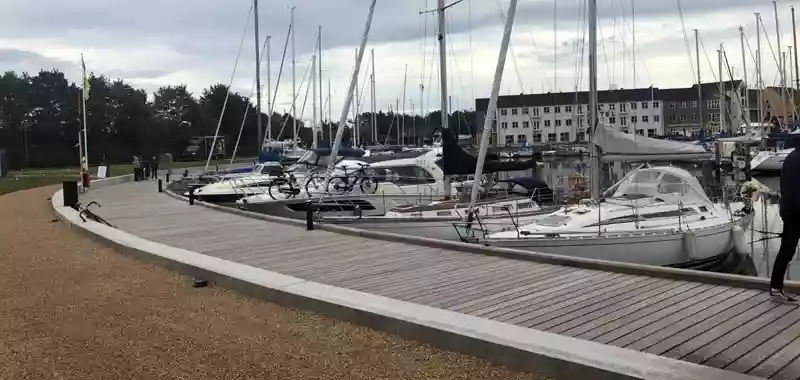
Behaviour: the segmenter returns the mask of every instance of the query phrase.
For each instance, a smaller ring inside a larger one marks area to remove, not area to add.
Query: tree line
[[[89,78],[91,91],[86,102],[90,163],[127,163],[136,155],[147,157],[163,153],[171,153],[177,158],[192,137],[214,135],[229,87],[219,84],[210,85],[197,96],[188,91],[186,85],[167,85],[156,90],[150,98],[145,90],[135,88],[121,79],[111,80],[105,76],[92,74]],[[12,168],[74,166],[78,161],[78,134],[83,124],[81,88],[58,70],[42,70],[36,75],[7,71],[0,78],[0,149],[5,148]],[[231,155],[239,132],[243,127],[237,155],[256,156],[260,144],[257,140],[257,119],[255,109],[248,98],[237,93],[231,93],[220,126],[220,135],[226,137]],[[397,118],[404,117],[406,143],[419,142],[429,137],[439,125],[440,113],[436,111],[423,117],[382,112],[376,114],[380,142],[396,143]],[[293,139],[292,115],[273,113],[271,125],[267,126],[267,115],[262,112],[264,134],[270,128],[275,139]],[[475,113],[457,111],[450,118],[451,127],[460,129],[463,134],[474,133]],[[371,113],[362,113],[359,118],[361,143],[371,143]],[[298,119],[298,137],[305,145],[311,145],[312,130]],[[319,146],[328,146],[329,122],[323,122]],[[347,128],[343,142],[350,143],[352,128]],[[329,125],[335,134],[339,122]]]

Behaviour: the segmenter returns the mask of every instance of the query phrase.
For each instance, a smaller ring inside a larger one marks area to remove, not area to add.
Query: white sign
[[[99,166],[97,170],[97,178],[99,179],[106,178],[107,176],[108,170],[107,166]]]

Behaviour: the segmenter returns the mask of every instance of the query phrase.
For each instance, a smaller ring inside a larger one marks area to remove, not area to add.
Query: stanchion
[[[307,230],[310,231],[314,230],[313,215],[314,209],[313,211],[312,201],[311,203],[310,201],[306,203],[307,207],[306,216],[306,220]]]
[[[162,179],[158,179],[158,191],[159,193],[163,192],[163,184]]]
[[[189,205],[194,205],[194,196],[195,198],[194,192],[195,188],[193,187],[192,186],[189,190]]]
[[[76,210],[78,209],[78,183],[75,181],[64,181],[62,184],[62,188],[63,202],[64,206],[72,208]]]

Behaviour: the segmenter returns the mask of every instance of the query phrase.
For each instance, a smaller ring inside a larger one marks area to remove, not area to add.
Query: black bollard
[[[64,206],[72,208],[78,210],[78,183],[75,181],[64,181],[62,184],[62,188],[63,202]]]
[[[191,187],[189,190],[189,205],[194,205],[194,187]]]
[[[163,186],[162,179],[158,179],[158,191],[159,193],[163,192]]]
[[[170,171],[168,170],[165,175],[166,182],[169,183],[170,179]]]
[[[313,215],[313,207],[311,202],[307,202],[306,220],[307,230],[311,231],[314,230]]]

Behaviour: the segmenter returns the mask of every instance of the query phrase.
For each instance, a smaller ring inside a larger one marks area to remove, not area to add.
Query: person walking
[[[798,301],[796,297],[784,291],[784,280],[788,266],[795,253],[800,237],[800,150],[796,149],[786,157],[781,170],[780,185],[780,215],[783,222],[783,228],[779,251],[774,262],[769,292],[775,301],[794,303]]]
[[[154,156],[151,158],[150,165],[150,169],[151,179],[157,179],[158,177],[158,170],[159,162],[158,157]]]
[[[132,164],[134,173],[134,181],[139,181],[141,176],[141,162],[138,156],[134,156]]]

